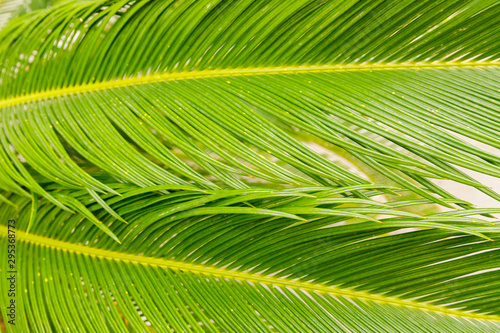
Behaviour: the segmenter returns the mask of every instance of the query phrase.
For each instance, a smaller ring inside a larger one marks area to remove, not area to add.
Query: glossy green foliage
[[[112,184],[113,189],[126,193],[122,197],[110,196],[104,198],[109,208],[125,218],[128,224],[116,220],[85,191],[60,193],[75,196],[91,212],[100,218],[123,243],[118,243],[106,236],[83,216],[64,211],[49,203],[39,205],[35,221],[30,221],[30,200],[17,196],[8,196],[20,209],[12,207],[3,210],[0,217],[4,220],[15,217],[17,222],[19,272],[17,305],[19,330],[24,331],[140,332],[155,331],[321,331],[388,332],[436,330],[443,332],[494,332],[498,330],[497,316],[482,316],[477,313],[499,313],[499,275],[493,259],[498,249],[497,241],[484,240],[473,235],[457,234],[457,226],[477,222],[471,231],[481,232],[495,240],[499,239],[500,229],[463,217],[459,211],[430,215],[425,219],[403,211],[374,222],[365,213],[388,213],[388,204],[395,208],[422,203],[418,201],[397,201],[386,204],[352,197],[352,188],[304,188],[291,191],[256,189],[207,192],[192,188],[162,187],[137,190],[121,184]],[[7,247],[6,227],[0,226],[0,246]],[[378,190],[358,189],[368,197],[379,194]],[[447,229],[418,230],[413,227],[440,227]],[[0,299],[5,305],[9,298],[2,292]],[[30,234],[23,233],[31,222]],[[8,286],[8,280],[2,279],[3,288]],[[9,269],[3,260],[1,270]],[[169,189],[167,194],[157,193]]]
[[[500,13],[499,1],[245,1],[64,1],[13,19],[0,32],[0,247],[8,246],[7,220],[17,219],[18,275],[18,327],[22,332],[159,332],[178,331],[269,332],[495,332],[500,330],[498,227],[491,218],[499,209],[479,209],[433,183],[434,178],[465,184],[499,200],[500,195],[471,177],[471,171],[500,178],[500,156],[479,147],[478,143],[500,149],[498,133],[500,91],[498,30]],[[354,164],[368,168],[384,183],[378,184],[325,154],[334,149]],[[12,332],[4,307],[0,308],[0,329]],[[433,213],[423,214],[424,205],[432,205]],[[5,262],[0,259],[0,273],[8,270]],[[2,305],[9,301],[4,292],[0,295]]]

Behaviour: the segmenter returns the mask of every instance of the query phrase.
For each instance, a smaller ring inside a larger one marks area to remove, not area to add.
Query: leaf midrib
[[[445,307],[401,299],[342,288],[334,287],[306,282],[301,282],[284,278],[278,278],[212,267],[150,257],[140,256],[95,248],[62,241],[16,230],[16,239],[21,241],[65,251],[107,259],[138,264],[163,267],[176,270],[207,274],[214,276],[249,281],[256,283],[264,283],[269,285],[299,289],[341,296],[387,304],[400,306],[438,313],[466,318],[493,321],[500,321],[500,316],[494,315],[479,314],[458,310],[449,309]],[[7,237],[8,233],[6,226],[0,226],[0,237]]]
[[[190,71],[156,74],[93,83],[61,88],[19,96],[14,96],[0,100],[0,109],[5,107],[64,96],[100,90],[113,89],[122,87],[131,86],[167,81],[176,81],[192,79],[223,77],[229,77],[259,75],[312,73],[340,72],[347,71],[399,70],[470,68],[474,68],[495,67],[500,66],[500,61],[475,61],[453,62],[442,62],[388,63],[360,64],[326,65],[304,66],[273,67],[251,68],[219,69],[212,70]]]

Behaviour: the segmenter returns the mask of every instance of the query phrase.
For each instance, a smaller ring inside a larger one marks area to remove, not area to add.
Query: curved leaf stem
[[[10,106],[28,103],[35,101],[100,90],[113,89],[122,87],[146,84],[167,81],[174,81],[205,78],[259,75],[288,74],[337,72],[352,71],[393,70],[443,69],[462,68],[483,68],[500,66],[500,62],[496,61],[466,61],[464,62],[439,62],[391,63],[355,64],[301,66],[279,67],[249,68],[221,69],[194,71],[173,72],[132,77],[103,82],[98,82],[54,89],[21,96],[15,96],[0,100],[0,109]]]
[[[495,321],[500,321],[500,316],[474,313],[459,310],[449,309],[445,307],[385,296],[358,291],[319,284],[297,281],[284,278],[279,278],[251,273],[241,272],[213,267],[187,263],[150,257],[140,256],[101,249],[70,243],[48,238],[18,230],[16,233],[16,238],[21,241],[55,249],[102,258],[145,265],[159,266],[175,270],[193,272],[240,280],[250,281],[254,283],[261,283],[286,288],[291,288],[336,295],[387,304],[395,305],[465,318]],[[8,232],[6,226],[0,226],[0,237],[7,237]]]

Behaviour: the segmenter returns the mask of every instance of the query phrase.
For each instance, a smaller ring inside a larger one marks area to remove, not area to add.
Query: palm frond
[[[457,212],[432,215],[424,222],[411,214],[400,211],[401,216],[381,219],[382,223],[372,222],[365,210],[375,215],[383,204],[340,195],[353,189],[306,188],[292,191],[236,190],[213,194],[193,189],[168,189],[169,194],[160,194],[156,189],[125,189],[123,184],[113,184],[125,195],[105,198],[106,203],[130,223],[125,224],[112,217],[87,193],[80,191],[74,196],[97,216],[123,241],[120,245],[104,235],[89,220],[56,207],[45,200],[39,204],[36,220],[30,222],[29,199],[14,194],[7,197],[22,210],[10,207],[1,211],[1,221],[16,218],[16,235],[19,258],[17,311],[19,320],[15,328],[23,331],[56,330],[113,332],[182,331],[331,331],[372,332],[402,330],[407,332],[440,331],[496,332],[500,328],[499,273],[496,260],[497,243],[454,231],[454,228],[481,221],[461,220]],[[498,241],[500,228],[479,224],[469,228]],[[7,226],[0,226],[0,246],[7,247]],[[441,223],[446,229],[415,229],[421,224]],[[419,202],[396,202],[390,204],[398,208]],[[8,281],[2,278],[3,290],[8,290]],[[3,292],[0,297],[4,305],[8,296]],[[1,271],[8,270],[6,262],[2,261]],[[369,197],[378,191],[365,190]],[[314,203],[324,208],[313,210]],[[2,306],[2,318],[8,318]],[[30,233],[24,230],[32,223]]]
[[[167,184],[194,184],[203,188],[248,188],[247,177],[284,186],[349,186],[370,182],[324,158],[299,141],[295,132],[307,133],[318,140],[341,148],[400,185],[441,205],[454,197],[428,181],[444,178],[474,186],[498,200],[499,195],[459,171],[456,166],[499,177],[499,157],[465,142],[454,133],[497,147],[496,128],[498,44],[493,32],[497,22],[498,3],[485,1],[477,2],[449,1],[445,3],[405,1],[397,4],[385,2],[259,2],[233,1],[103,2],[67,3],[14,21],[0,33],[2,121],[2,160],[14,166],[3,166],[1,188],[27,195],[26,189],[62,204],[37,184],[32,175],[40,174],[69,188],[111,193],[110,187],[89,176],[83,161],[118,179],[141,187]]]
[[[438,178],[469,185],[500,201],[500,195],[471,177],[470,171],[500,177],[500,156],[477,147],[476,142],[498,149],[500,41],[497,37],[500,4],[494,0],[468,1],[311,1],[215,1],[211,0],[127,1],[57,1],[53,6],[12,19],[0,32],[0,246],[6,249],[9,239],[7,220],[15,218],[18,262],[17,328],[22,331],[141,332],[195,331],[324,332],[497,332],[500,328],[499,265],[496,254],[500,228],[489,218],[500,210],[476,207],[433,183]],[[312,148],[312,143],[343,156],[376,174],[380,183],[353,171]],[[7,323],[6,307],[0,307],[0,330],[14,331]],[[7,261],[0,260],[0,272],[8,272]],[[8,280],[1,278],[2,291],[9,289]],[[1,292],[0,301],[5,305],[9,296]],[[442,212],[437,207],[457,209]]]

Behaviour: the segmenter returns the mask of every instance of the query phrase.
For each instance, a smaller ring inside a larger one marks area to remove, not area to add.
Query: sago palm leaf
[[[162,195],[154,188],[128,190],[126,186],[116,183],[109,186],[125,193],[122,197],[110,196],[104,201],[130,223],[126,225],[113,218],[84,191],[74,192],[60,191],[60,196],[72,194],[107,225],[122,241],[122,245],[104,235],[88,220],[47,203],[40,205],[30,232],[25,231],[30,220],[30,199],[18,196],[9,197],[21,210],[10,207],[3,210],[0,217],[4,221],[15,217],[17,221],[17,320],[14,332],[40,332],[63,331],[78,332],[219,331],[230,332],[263,331],[288,332],[497,332],[500,327],[499,281],[497,242],[455,232],[452,225],[470,222],[459,211],[431,215],[424,220],[405,212],[375,222],[363,217],[363,209],[375,213],[384,204],[338,195],[353,189],[305,188],[287,191],[249,189],[208,192],[197,189],[165,187],[171,193]],[[473,230],[499,240],[500,228],[477,224]],[[7,248],[7,227],[0,226],[1,248]],[[420,201],[391,202],[392,207],[403,207]],[[427,229],[441,223],[449,223],[447,231]],[[9,290],[10,280],[1,279],[2,290]],[[9,304],[5,291],[0,297],[2,304]],[[12,270],[2,260],[1,272]],[[402,230],[402,225],[427,228]],[[357,220],[344,221],[354,214],[361,215]],[[364,191],[367,197],[374,195],[378,191]],[[8,312],[2,307],[2,316],[9,319]],[[204,207],[193,208],[193,202]]]
[[[500,177],[500,157],[477,147],[476,142],[500,149],[498,132],[500,89],[498,32],[500,8],[498,1],[184,1],[68,1],[15,18],[0,31],[0,201],[0,242],[3,249],[12,243],[7,224],[16,219],[16,325],[9,324],[9,308],[1,307],[2,330],[29,332],[266,331],[289,332],[495,332],[500,330],[498,227],[487,219],[497,209],[478,209],[433,183],[432,179],[447,179],[474,187],[500,201],[500,195],[472,178],[469,171]],[[323,154],[332,151],[368,171],[368,175],[382,180],[380,185]],[[1,304],[9,304],[10,281],[2,276]],[[7,276],[13,269],[3,257],[0,268]],[[423,213],[423,205],[433,204],[432,213]],[[436,207],[463,208],[437,213]]]

